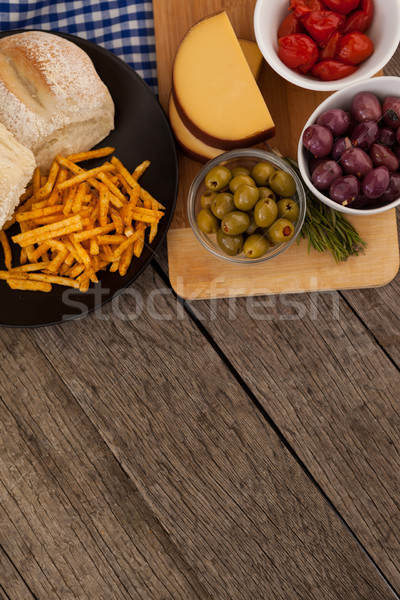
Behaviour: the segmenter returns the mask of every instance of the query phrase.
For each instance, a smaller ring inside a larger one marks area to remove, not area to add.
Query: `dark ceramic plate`
[[[100,77],[108,87],[115,104],[115,130],[97,146],[115,146],[115,155],[131,170],[146,158],[152,163],[140,180],[141,185],[166,207],[165,215],[160,223],[158,234],[151,245],[146,245],[140,258],[133,260],[126,276],[122,278],[118,273],[100,272],[98,284],[92,286],[86,294],[76,290],[55,285],[50,293],[16,291],[9,288],[5,281],[0,281],[0,325],[6,326],[29,327],[49,325],[84,316],[110,300],[132,283],[149,263],[165,235],[171,221],[176,201],[178,181],[178,165],[174,139],[167,119],[158,101],[148,86],[135,71],[115,55],[91,42],[68,34],[59,34],[81,47],[91,58]],[[4,269],[3,255],[0,251],[0,269]],[[18,264],[18,252],[16,248],[13,264]],[[13,234],[20,230],[15,225],[8,233]],[[19,32],[11,31],[2,33],[0,37]],[[91,161],[89,166],[97,166],[95,161]]]

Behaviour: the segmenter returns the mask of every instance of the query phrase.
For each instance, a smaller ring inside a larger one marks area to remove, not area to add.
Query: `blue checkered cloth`
[[[90,0],[69,0],[62,2],[55,0],[12,0],[8,2],[0,2],[0,28],[2,32],[12,29],[31,29],[52,30],[73,34],[94,42],[113,52],[135,69],[140,76],[145,80],[155,93],[157,93],[157,80],[153,12],[152,1],[138,0],[112,0],[108,1]]]

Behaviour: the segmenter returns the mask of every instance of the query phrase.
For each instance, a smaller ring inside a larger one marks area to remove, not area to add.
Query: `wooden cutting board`
[[[214,257],[200,245],[190,228],[186,210],[187,194],[191,181],[202,166],[179,152],[180,183],[176,210],[167,238],[170,283],[178,295],[186,299],[213,298],[383,286],[390,282],[399,270],[399,249],[395,210],[369,217],[362,216],[349,219],[368,243],[368,248],[364,255],[350,258],[346,263],[337,265],[329,253],[320,254],[313,250],[308,254],[307,242],[303,239],[299,246],[295,243],[285,253],[269,262],[251,265],[235,265]],[[207,15],[222,9],[226,11],[239,38],[254,39],[253,16],[256,0],[153,0],[160,103],[166,111],[171,87],[171,76],[173,60],[178,44],[188,29],[196,22]],[[268,142],[283,154],[296,158],[298,141],[305,123],[311,113],[329,94],[306,90],[286,82],[264,63],[258,82],[276,124],[277,136]]]

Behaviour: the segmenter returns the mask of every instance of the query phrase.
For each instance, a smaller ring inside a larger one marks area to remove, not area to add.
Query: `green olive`
[[[260,199],[265,198],[270,198],[276,201],[276,194],[268,187],[259,187],[259,189]]]
[[[226,167],[222,165],[218,165],[210,170],[205,177],[205,184],[207,188],[213,191],[217,191],[221,190],[226,187],[227,187],[232,177],[230,170]]]
[[[234,202],[235,206],[238,210],[245,211],[252,210],[259,198],[259,192],[258,188],[245,184],[241,184],[236,190],[234,194]]]
[[[231,180],[229,184],[229,185],[230,190],[233,194],[239,186],[244,184],[256,187],[256,185],[254,181],[250,176],[241,174],[243,175],[238,175],[232,179]]]
[[[254,219],[254,211],[248,211],[247,215],[248,214],[250,218],[250,224],[245,233],[248,235],[251,235],[257,231],[258,227]]]
[[[224,233],[228,235],[236,236],[245,233],[250,224],[250,217],[247,213],[240,211],[234,211],[225,215],[222,220],[221,224],[221,228]]]
[[[270,177],[275,171],[274,166],[269,163],[265,162],[258,162],[254,167],[251,173],[252,178],[254,179],[257,185],[262,186],[266,185]]]
[[[218,246],[227,254],[231,256],[234,256],[241,253],[242,251],[244,240],[243,235],[232,236],[225,234],[220,228],[216,234]]]
[[[200,230],[205,234],[216,233],[219,227],[219,221],[211,211],[208,207],[200,210],[197,216],[197,223]]]
[[[208,190],[202,194],[200,199],[200,203],[202,208],[211,208],[211,204],[213,199],[217,194],[218,193]]]
[[[294,232],[294,227],[291,221],[287,219],[283,218],[279,218],[268,228],[268,234],[270,238],[273,242],[278,243],[284,242],[289,240],[293,238]]]
[[[225,192],[220,193],[216,194],[211,203],[211,210],[214,215],[220,220],[228,213],[235,210],[233,195],[229,193]]]
[[[265,254],[269,250],[270,244],[268,238],[264,235],[260,233],[255,233],[249,236],[245,241],[243,247],[243,251],[246,257],[254,259],[255,258],[259,258]]]
[[[239,175],[245,175],[250,176],[250,170],[244,167],[236,167],[232,169],[231,168],[232,178],[233,178]]]
[[[295,222],[298,218],[299,214],[299,207],[296,201],[291,198],[283,198],[277,202],[278,210],[278,216],[285,218],[291,221],[291,222]]]
[[[269,181],[269,185],[276,194],[284,198],[290,197],[294,195],[296,191],[296,184],[291,174],[285,171],[281,170],[277,170],[270,176]]]
[[[254,211],[254,219],[258,227],[266,228],[270,226],[276,219],[278,214],[278,210],[276,202],[270,198],[264,198],[259,200],[255,206]]]

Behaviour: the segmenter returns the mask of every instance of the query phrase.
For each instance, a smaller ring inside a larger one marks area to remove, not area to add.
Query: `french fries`
[[[12,255],[10,245],[6,234],[4,231],[0,231],[0,242],[2,246],[4,254],[4,260],[6,268],[9,270],[12,268]]]
[[[97,282],[99,271],[107,269],[125,276],[132,261],[141,256],[146,241],[146,230],[150,244],[158,232],[158,225],[164,214],[165,208],[144,189],[138,181],[151,164],[146,159],[131,172],[115,156],[101,166],[86,170],[76,163],[107,156],[114,152],[114,148],[106,147],[101,149],[71,155],[67,157],[56,156],[46,178],[36,167],[31,183],[21,198],[21,204],[10,221],[0,231],[0,250],[3,249],[5,269],[0,271],[0,280],[4,280],[11,289],[50,292],[53,284],[67,286],[84,292],[88,290],[91,282]],[[13,265],[10,242],[6,232],[15,223],[19,224],[21,232],[11,236],[12,242],[21,248],[19,266]]]

